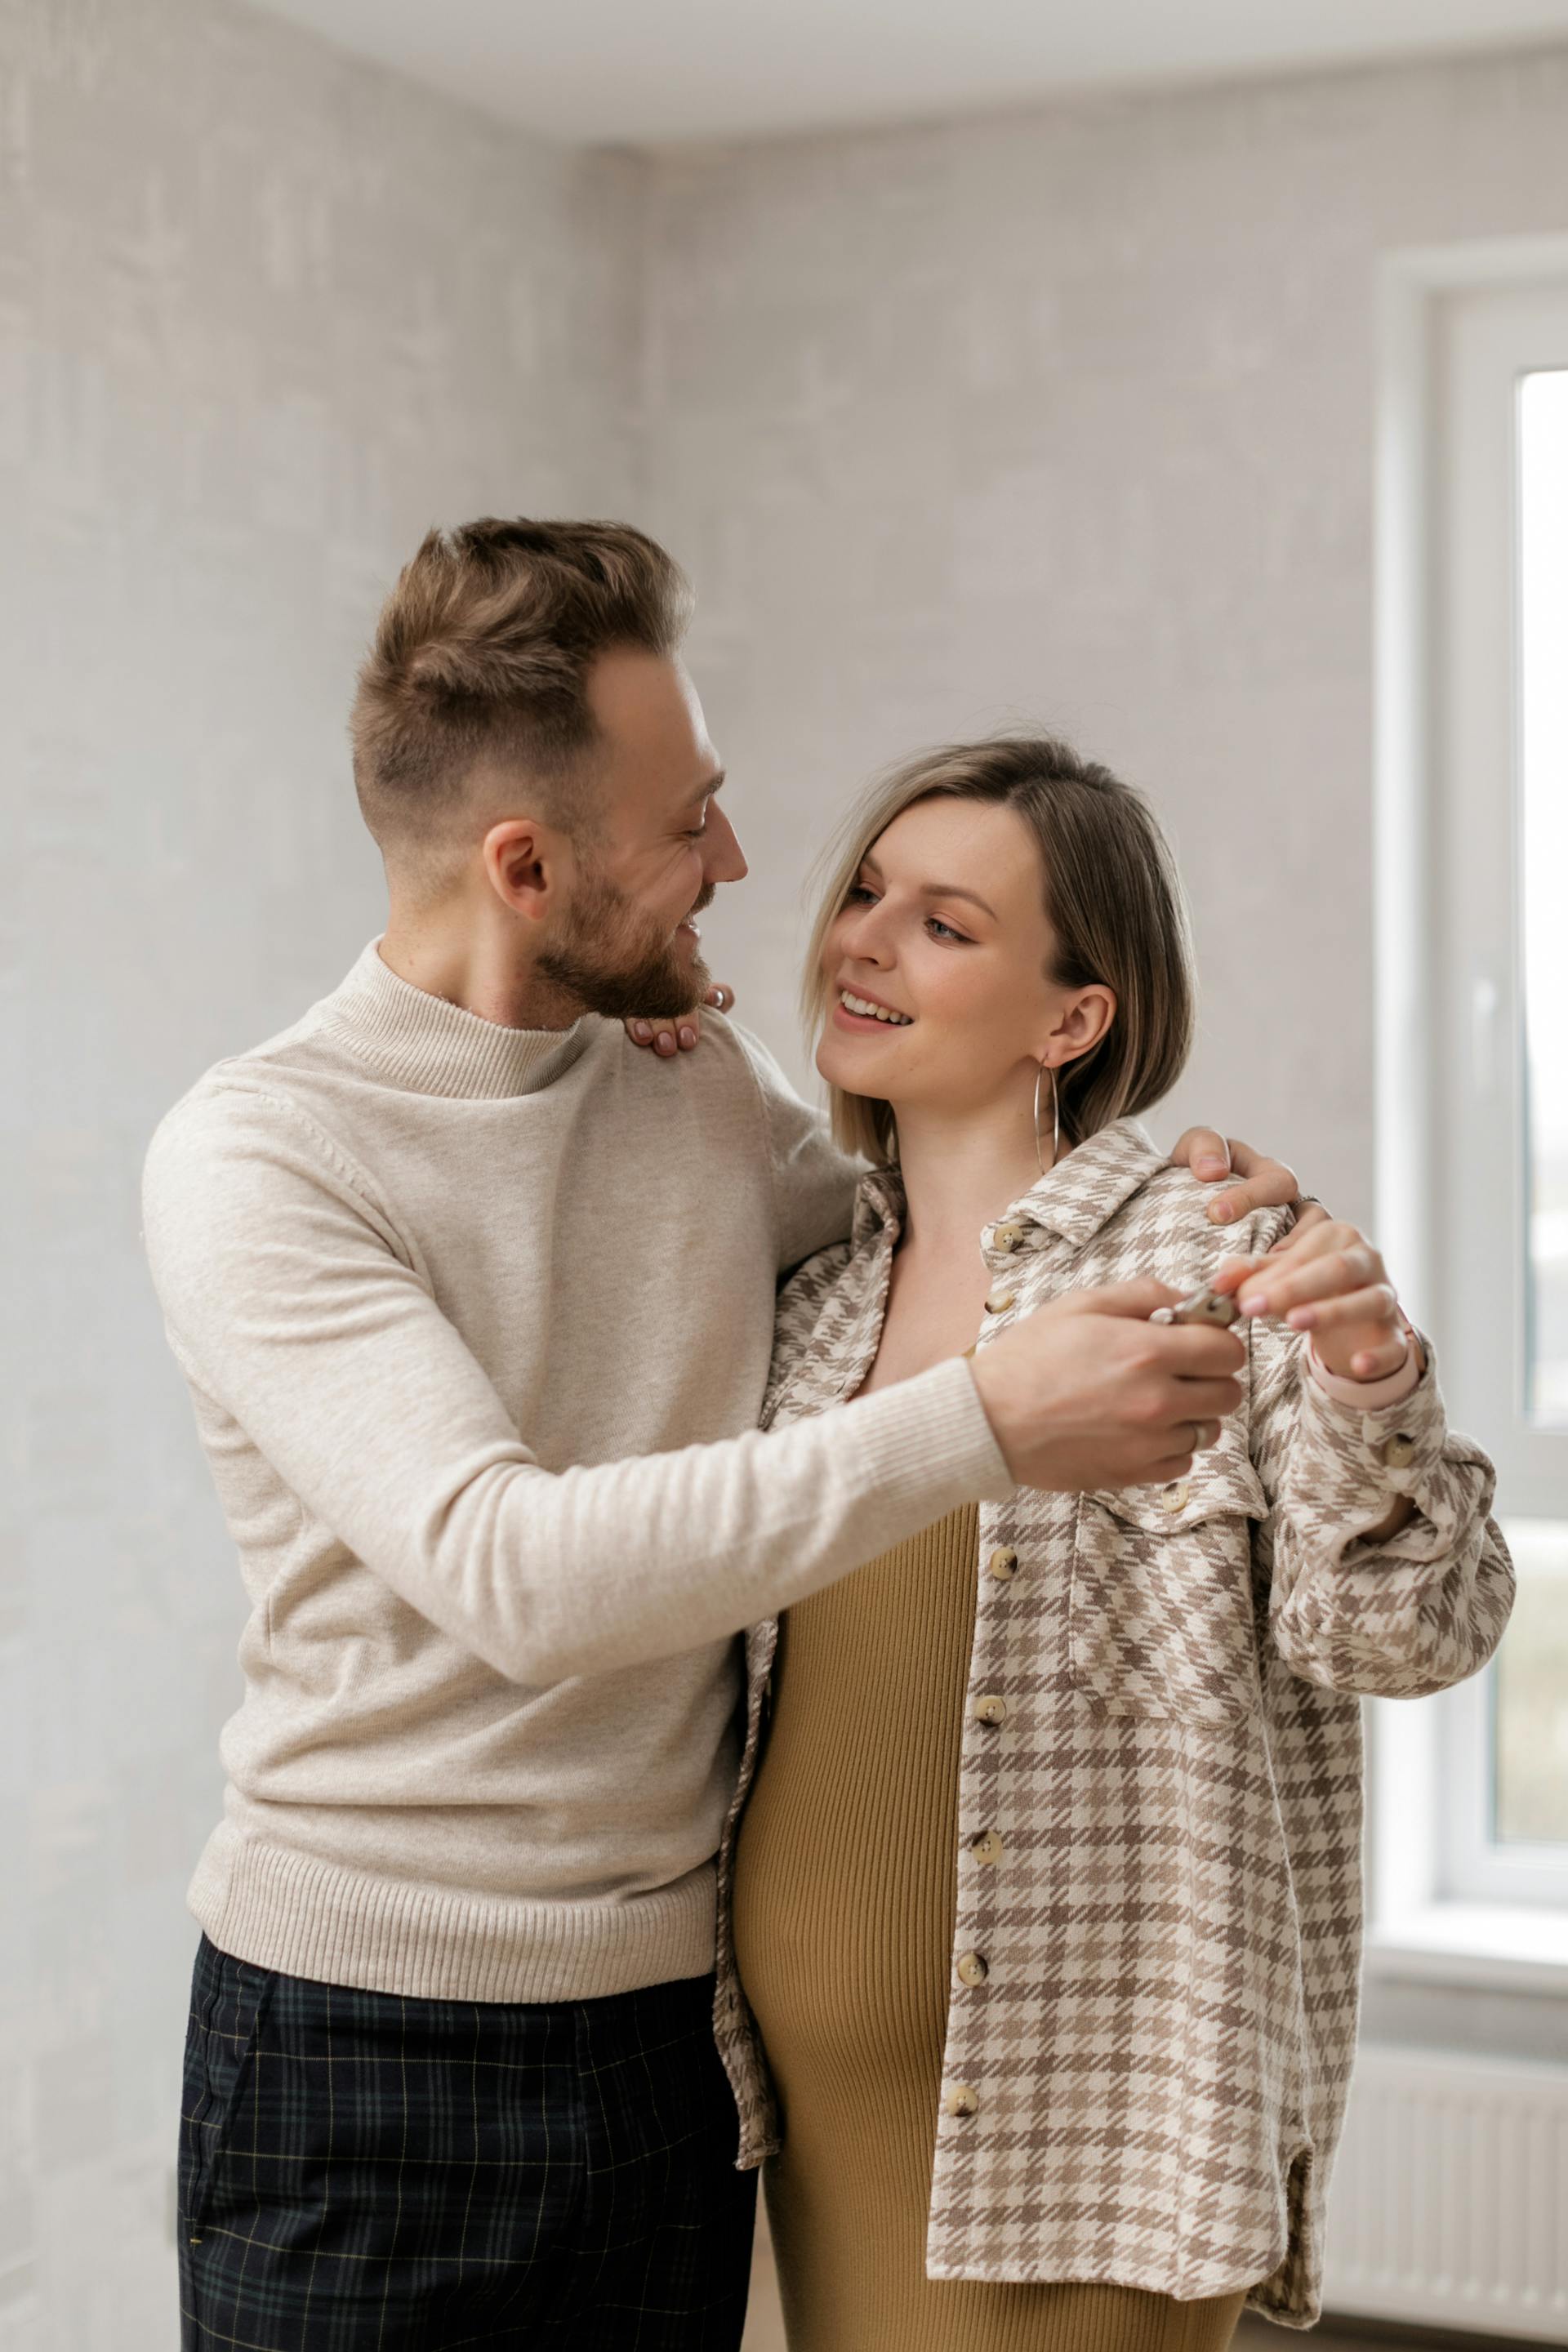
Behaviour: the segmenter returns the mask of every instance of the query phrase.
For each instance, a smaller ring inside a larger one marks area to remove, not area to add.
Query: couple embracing
[[[144,1179],[148,1254],[247,1589],[243,1700],[222,1738],[227,1793],[190,1895],[202,1930],[186,2047],[179,2225],[184,2342],[284,2352],[569,2344],[581,2352],[733,2352],[742,2330],[757,2172],[763,2166],[795,2352],[1218,2352],[1245,2303],[1298,2327],[1318,2313],[1323,2200],[1353,2048],[1360,1936],[1360,1694],[1435,1691],[1485,1662],[1511,1598],[1485,1456],[1447,1428],[1432,1363],[1365,1236],[1299,1201],[1289,1171],[1194,1130],[1167,1161],[1136,1121],[1180,1076],[1193,1029],[1191,961],[1178,880],[1143,800],[1058,741],[1007,737],[910,760],[853,814],[810,949],[805,989],[831,1119],[806,1108],[710,982],[692,917],[746,870],[680,645],[689,593],[660,548],[620,525],[484,521],[427,538],[384,606],[353,709],[355,785],[389,877],[386,932],[294,1027],[209,1071],[159,1128]],[[1200,1290],[1209,1316],[1150,1321]]]

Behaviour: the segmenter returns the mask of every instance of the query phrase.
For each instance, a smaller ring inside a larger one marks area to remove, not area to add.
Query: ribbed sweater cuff
[[[856,1435],[863,1447],[872,1484],[894,1496],[921,1496],[928,1506],[923,1525],[970,1501],[1006,1499],[1016,1488],[987,1418],[967,1360],[954,1358],[908,1381],[874,1393],[851,1409],[860,1417]]]

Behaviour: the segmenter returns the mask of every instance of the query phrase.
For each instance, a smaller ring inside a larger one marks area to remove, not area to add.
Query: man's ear
[[[489,884],[510,911],[527,919],[540,920],[561,901],[566,850],[563,837],[541,819],[524,817],[503,820],[491,827],[481,844],[481,854]]]

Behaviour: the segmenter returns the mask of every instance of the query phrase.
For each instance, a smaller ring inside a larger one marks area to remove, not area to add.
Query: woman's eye
[[[847,903],[866,903],[874,902],[875,895],[867,886],[858,884],[851,886],[847,895]]]
[[[940,934],[946,940],[962,943],[968,943],[964,935],[944,923],[940,919],[931,918],[930,928],[933,934]]]

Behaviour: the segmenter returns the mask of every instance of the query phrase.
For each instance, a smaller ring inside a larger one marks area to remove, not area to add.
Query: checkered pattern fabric
[[[1432,1368],[1403,1402],[1367,1413],[1331,1401],[1306,1370],[1303,1341],[1273,1324],[1251,1324],[1244,1405],[1179,1486],[1067,1496],[1024,1490],[983,1508],[971,1693],[1005,1698],[1005,1721],[965,1719],[954,1948],[986,1957],[984,1983],[953,1982],[928,2240],[928,2272],[936,2278],[1107,2281],[1193,2300],[1248,2288],[1254,2308],[1291,2326],[1309,2326],[1319,2312],[1323,2201],[1354,2050],[1362,1924],[1360,1693],[1417,1696],[1480,1667],[1500,1637],[1511,1604],[1512,1571],[1489,1513],[1494,1475],[1479,1448],[1447,1431]],[[994,1286],[982,1342],[1067,1289],[1147,1275],[1194,1288],[1226,1255],[1267,1249],[1289,1224],[1289,1212],[1216,1229],[1186,1171],[1169,1169],[1138,1125],[1121,1121],[1082,1144],[981,1236]],[[824,1409],[857,1390],[876,1352],[903,1202],[894,1172],[863,1182],[852,1240],[809,1261],[785,1289],[767,1416],[777,1423]],[[749,1635],[750,1704],[742,1776],[721,1850],[718,2032],[742,2114],[744,2159],[758,2162],[775,2134],[765,2068],[735,1975],[728,1917],[735,1832],[757,1753],[775,1629]],[[1415,1514],[1389,1541],[1364,1540],[1401,1493]]]
[[[516,2005],[403,1999],[285,1976],[222,1956],[205,1937],[196,1958],[187,2045],[180,2176],[183,2343],[188,2352],[238,2346],[270,2352],[435,2352],[446,2347],[571,2346],[581,2352],[735,2352],[743,2328],[756,2177],[735,2169],[735,2108],[713,2045],[711,1978],[577,2003]]]

